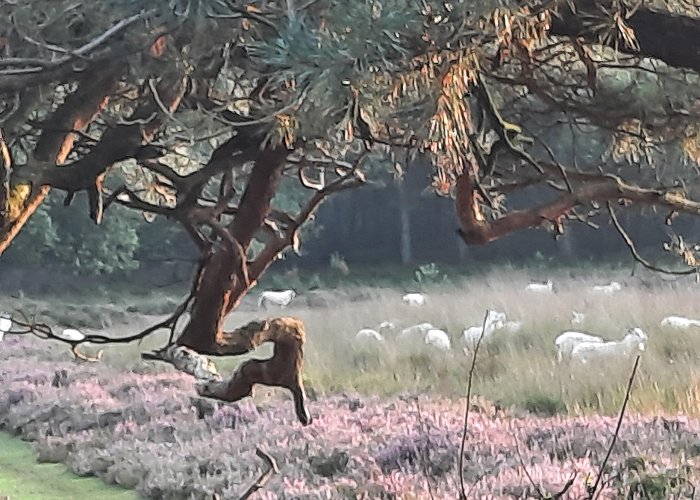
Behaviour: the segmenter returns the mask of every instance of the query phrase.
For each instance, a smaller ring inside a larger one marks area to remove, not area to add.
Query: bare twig
[[[632,371],[629,379],[625,396],[620,412],[616,427],[605,457],[601,464],[595,481],[592,487],[589,488],[587,500],[591,500],[598,498],[599,494],[597,491],[602,479],[608,461],[611,455],[619,433],[622,424],[629,399],[632,387],[641,357],[638,353],[636,357]]]
[[[273,457],[259,448],[256,448],[256,455],[262,459],[266,466],[266,468],[257,479],[239,498],[239,500],[245,500],[251,497],[256,492],[264,487],[264,486],[274,473],[279,474],[279,470],[276,462]]]
[[[545,493],[542,489],[542,487],[535,482],[526,466],[520,449],[518,436],[516,431],[516,436],[514,441],[520,464],[528,480],[532,486],[539,500],[557,500],[563,498],[564,496],[573,485],[577,475],[575,471],[572,476],[564,485],[561,490],[555,493]]]
[[[694,267],[683,270],[675,271],[659,267],[651,263],[640,255],[632,239],[620,223],[609,201],[607,207],[612,223],[620,235],[627,246],[635,261],[637,262],[647,269],[669,275],[690,275],[698,272],[698,268]]]
[[[516,433],[514,441],[516,448],[516,452],[522,469],[526,477],[533,488],[536,494],[538,499],[543,499],[547,498],[543,493],[541,486],[536,483],[530,474],[528,469],[524,461],[520,448],[519,444],[519,440]]]
[[[69,62],[75,58],[84,57],[91,51],[98,47],[111,37],[128,27],[137,21],[146,17],[154,11],[148,10],[124,19],[120,21],[95,38],[75,50],[66,49],[53,45],[48,46],[32,39],[27,36],[24,37],[26,41],[30,42],[56,52],[61,52],[67,55],[52,61],[36,61],[32,59],[9,61],[16,64],[21,62],[32,63],[37,65],[16,69],[0,70],[0,75],[8,75],[32,73],[37,73],[49,68],[53,68]]]
[[[459,460],[459,466],[460,500],[467,500],[467,496],[464,479],[464,453],[468,429],[468,419],[470,411],[470,404],[474,370],[475,370],[477,354],[483,338],[489,316],[489,311],[487,311],[482,324],[482,330],[474,349],[472,356],[470,368],[468,376],[466,402],[463,425],[463,431],[461,440]]]

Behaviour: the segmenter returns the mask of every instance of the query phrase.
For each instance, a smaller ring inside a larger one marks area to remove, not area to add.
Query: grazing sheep
[[[607,285],[596,285],[592,287],[592,291],[600,293],[610,295],[622,289],[622,285],[619,282],[613,281]]]
[[[609,357],[627,357],[638,352],[645,351],[648,338],[647,334],[639,328],[634,328],[628,329],[628,334],[620,341],[599,343],[595,342],[582,342],[575,346],[572,352],[572,359],[584,364],[591,360]]]
[[[291,302],[296,296],[296,291],[289,289],[282,291],[276,291],[266,290],[261,293],[258,303],[258,307],[264,306],[267,310],[268,304],[273,304],[284,308],[291,303]]]
[[[498,311],[488,310],[484,326],[472,326],[465,329],[462,335],[462,340],[470,347],[475,347],[480,337],[484,340],[492,334],[498,329],[503,327],[505,323],[505,314]]]
[[[384,337],[377,331],[373,329],[367,328],[363,328],[357,332],[355,336],[356,340],[361,341],[369,341],[384,342]]]
[[[534,282],[527,285],[525,288],[526,291],[534,293],[554,293],[553,281],[548,280],[543,283],[538,283]]]
[[[445,351],[449,351],[451,347],[450,339],[448,335],[444,330],[436,329],[430,329],[426,334],[424,339],[425,345],[431,345],[441,350]]]
[[[584,323],[585,319],[585,313],[581,313],[576,311],[572,311],[572,318],[570,322],[572,326],[580,326]]]
[[[605,341],[600,337],[576,331],[564,331],[555,340],[555,345],[557,349],[557,361],[560,363],[565,356],[570,358],[575,347],[579,344],[584,342],[591,343],[604,343]]]
[[[497,331],[503,331],[508,334],[513,335],[517,333],[521,330],[523,325],[522,321],[507,321],[501,324],[503,325]]]
[[[419,336],[425,336],[429,330],[437,328],[430,323],[425,322],[407,328],[402,330],[398,336],[398,339],[406,339]]]
[[[396,329],[396,324],[392,321],[383,321],[375,328],[364,328],[360,330],[356,333],[355,338],[362,341],[369,340],[380,342],[384,342],[384,336],[380,332],[387,330],[392,330]]]
[[[407,304],[411,306],[421,306],[425,305],[426,298],[423,294],[417,293],[408,293],[402,296],[402,301]]]
[[[9,331],[12,327],[12,322],[11,317],[8,313],[0,314],[0,343],[4,338],[5,333]]]
[[[674,328],[677,329],[687,329],[696,326],[700,326],[700,320],[692,319],[680,316],[676,316],[672,315],[664,318],[660,323],[662,327]]]

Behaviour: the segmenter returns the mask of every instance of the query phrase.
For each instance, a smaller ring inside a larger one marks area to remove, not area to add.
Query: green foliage
[[[8,252],[7,259],[17,264],[34,267],[43,267],[58,266],[85,275],[110,274],[138,269],[139,264],[135,254],[139,247],[138,224],[138,215],[118,206],[112,207],[98,228],[89,217],[79,195],[71,206],[65,208],[56,197],[50,197],[31,219]]]
[[[53,220],[57,227],[58,241],[54,249],[53,257],[63,266],[71,267],[79,274],[111,274],[116,272],[138,269],[138,262],[134,255],[138,247],[138,238],[134,222],[138,214],[122,209],[118,206],[112,207],[100,226],[96,228],[78,199],[76,203],[68,207],[55,207],[51,214]]]
[[[20,265],[32,267],[37,267],[43,264],[51,255],[59,240],[56,228],[52,220],[49,207],[45,204],[39,208],[23,231],[19,234],[8,251],[7,258]]]

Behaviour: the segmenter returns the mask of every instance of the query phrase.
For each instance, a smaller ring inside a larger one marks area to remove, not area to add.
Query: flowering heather
[[[457,469],[464,401],[439,398],[320,397],[309,404],[315,423],[305,428],[298,424],[282,392],[266,398],[264,388],[258,397],[232,405],[197,398],[191,378],[164,368],[144,374],[122,371],[107,365],[55,361],[48,344],[29,338],[9,338],[0,348],[0,423],[4,429],[35,442],[34,446],[40,461],[65,462],[77,475],[96,475],[105,481],[135,489],[146,498],[175,499],[235,498],[261,473],[263,465],[255,454],[256,446],[268,451],[281,467],[258,496],[266,499],[367,498],[408,499],[457,497]],[[608,417],[540,417],[512,414],[477,400],[469,421],[464,469],[469,498],[528,498],[539,488],[544,492],[557,492],[575,474],[567,499],[585,496],[587,479],[595,476],[613,432],[616,419]],[[630,498],[669,498],[699,478],[695,468],[700,456],[700,421],[687,418],[627,416],[605,476],[604,499],[630,493]],[[653,487],[658,496],[648,496]]]

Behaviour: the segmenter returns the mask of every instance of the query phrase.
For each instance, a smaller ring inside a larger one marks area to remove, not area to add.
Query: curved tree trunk
[[[202,380],[197,389],[201,395],[229,401],[236,401],[251,395],[254,383],[289,389],[294,399],[297,417],[302,424],[307,425],[312,421],[306,407],[306,397],[302,379],[303,349],[306,333],[301,319],[288,317],[265,321],[254,321],[232,331],[223,331],[225,316],[234,310],[262,273],[274,260],[284,247],[292,243],[292,239],[274,241],[249,266],[247,256],[253,237],[262,229],[271,209],[271,202],[277,188],[288,153],[283,147],[269,151],[261,151],[255,162],[247,187],[241,199],[236,217],[222,232],[221,238],[206,257],[195,280],[190,321],[177,341],[178,348],[170,358],[202,359],[197,355],[240,355],[250,352],[266,341],[274,343],[274,352],[271,358],[263,360],[249,360],[241,364],[228,380]],[[197,370],[187,369],[191,374]]]

